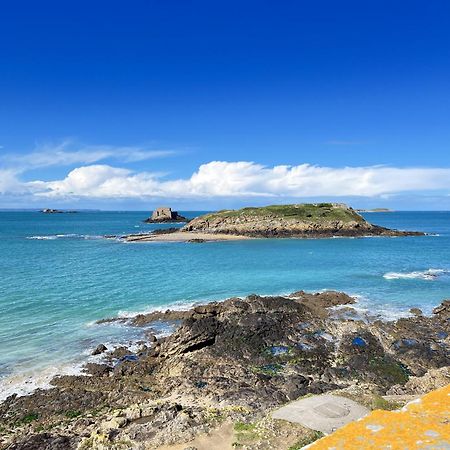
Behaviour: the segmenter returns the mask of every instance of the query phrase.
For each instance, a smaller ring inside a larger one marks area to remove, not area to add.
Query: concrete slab
[[[280,419],[300,424],[308,428],[328,434],[349,423],[365,416],[370,412],[367,408],[349,399],[343,397],[332,395],[325,394],[305,398],[295,401],[273,412],[271,416],[275,419]]]

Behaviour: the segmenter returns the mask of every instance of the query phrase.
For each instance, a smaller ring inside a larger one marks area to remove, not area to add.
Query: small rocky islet
[[[318,435],[300,426],[271,419],[270,412],[275,408],[306,395],[334,393],[354,399],[371,408],[396,408],[410,398],[450,382],[449,362],[450,300],[445,300],[429,317],[416,310],[409,316],[393,321],[363,315],[354,307],[355,299],[341,292],[325,292],[313,294],[300,291],[284,296],[262,296],[254,295],[196,306],[186,311],[164,311],[138,315],[130,319],[112,318],[101,322],[121,321],[123,326],[142,327],[146,334],[137,351],[127,347],[110,349],[100,346],[94,351],[104,359],[101,363],[85,364],[86,375],[55,377],[52,389],[38,390],[28,396],[11,396],[0,405],[1,446],[10,450],[51,449],[171,449],[170,444],[185,443],[180,448],[189,448],[198,435],[231,426],[233,445],[249,449],[285,449],[296,443],[316,439]],[[163,322],[172,325],[174,331],[167,337],[157,337],[151,330]]]
[[[153,211],[151,216],[143,221],[146,223],[168,223],[183,222],[187,222],[188,219],[181,215],[176,211],[173,211],[170,207],[158,207]]]
[[[237,210],[224,210],[199,216],[189,221],[181,228],[175,229],[163,236],[159,233],[151,232],[121,236],[127,242],[163,241],[193,241],[230,240],[249,238],[318,238],[383,236],[387,237],[422,236],[424,232],[395,230],[371,224],[352,208],[344,204],[332,203],[311,204],[274,205],[262,207],[249,207]],[[161,208],[157,208],[148,222],[153,223],[162,223],[170,221],[172,211],[165,211],[163,215],[166,219],[158,219]]]

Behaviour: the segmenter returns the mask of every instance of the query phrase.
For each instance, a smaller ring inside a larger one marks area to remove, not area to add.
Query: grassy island
[[[248,207],[237,210],[223,210],[198,217],[189,222],[181,231],[221,234],[226,234],[255,237],[307,237],[314,238],[340,236],[394,236],[417,235],[421,233],[393,230],[371,224],[352,208],[344,204],[336,203],[312,203],[308,204],[273,205],[261,207]]]
[[[351,208],[344,204],[330,203],[320,203],[308,204],[271,205],[262,207],[247,207],[237,210],[223,210],[202,216],[204,219],[225,218],[254,218],[256,219],[266,217],[300,220],[307,222],[311,222],[315,221],[319,222],[332,220],[346,222],[365,222],[364,218]]]

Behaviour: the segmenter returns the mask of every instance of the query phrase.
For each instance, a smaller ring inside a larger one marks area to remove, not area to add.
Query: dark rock
[[[437,315],[440,318],[444,320],[449,320],[450,318],[450,299],[448,300],[444,300],[440,305],[433,309],[433,314]]]
[[[174,227],[170,227],[170,228],[157,229],[152,231],[152,234],[157,235],[171,234],[179,231],[179,228]]]
[[[140,314],[131,319],[129,323],[134,326],[145,326],[152,323],[157,321],[166,322],[174,322],[182,320],[192,316],[192,311],[177,311],[167,310],[165,311],[156,311],[151,313],[145,314]]]
[[[133,354],[128,354],[130,355],[124,355],[124,356],[120,358],[119,363],[128,362],[136,362],[140,359],[139,358],[137,355]]]
[[[112,369],[111,367],[105,364],[88,363],[84,365],[83,369],[86,373],[90,375],[99,377],[108,376]]]
[[[158,340],[156,334],[155,335],[156,331],[152,328],[148,328],[145,332],[144,334],[146,338],[149,342],[155,342]]]
[[[49,433],[41,433],[39,434],[33,434],[24,438],[24,439],[19,442],[15,443],[8,447],[8,450],[68,450],[75,449],[79,440],[73,437],[57,435],[53,435]]]
[[[96,348],[92,353],[92,355],[98,355],[104,353],[106,350],[107,352],[107,347],[103,344],[101,344],[96,347]]]
[[[111,359],[121,359],[126,356],[128,355],[132,355],[133,354],[128,348],[121,346],[123,347],[118,347],[108,354],[108,357]]]
[[[423,314],[423,313],[421,309],[417,308],[411,308],[409,312],[415,316],[419,317],[424,315]]]

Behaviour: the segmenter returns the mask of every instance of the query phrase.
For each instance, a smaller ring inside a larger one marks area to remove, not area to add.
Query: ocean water
[[[289,293],[297,290],[318,291],[328,289],[342,290],[358,296],[360,307],[391,318],[406,313],[412,307],[418,307],[428,314],[443,298],[450,298],[450,212],[415,212],[365,213],[366,218],[373,223],[393,228],[426,231],[432,235],[422,237],[302,240],[292,239],[281,240],[271,239],[198,244],[178,243],[139,243],[129,244],[103,239],[103,235],[146,231],[162,226],[144,224],[145,212],[87,212],[48,215],[32,211],[0,211],[0,400],[14,392],[26,393],[38,386],[47,386],[50,378],[57,373],[76,373],[97,344],[119,345],[139,338],[144,331],[116,324],[95,325],[95,321],[107,317],[132,315],[138,312],[170,307],[186,307],[196,302],[222,299],[232,296],[244,296],[252,293],[267,294]],[[182,212],[189,217],[194,217],[197,212]]]

